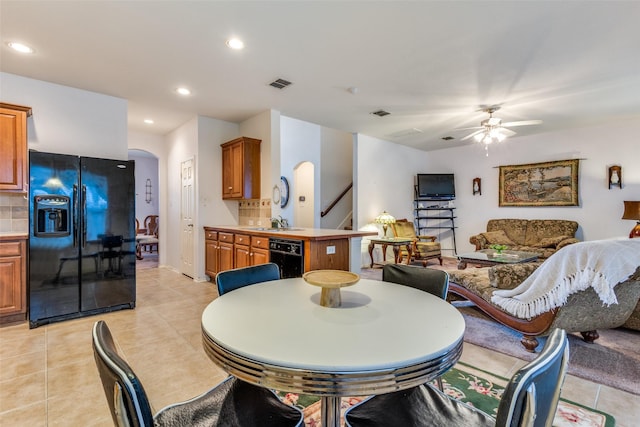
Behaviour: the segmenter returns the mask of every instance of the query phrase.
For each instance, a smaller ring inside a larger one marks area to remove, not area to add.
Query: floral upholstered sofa
[[[574,237],[579,226],[577,222],[566,220],[538,220],[516,219],[492,219],[487,222],[487,231],[470,237],[470,243],[475,244],[476,250],[487,249],[492,245],[506,245],[508,249],[522,251],[540,253],[539,259],[546,259],[562,247],[580,241]]]
[[[447,270],[450,278],[449,293],[473,302],[475,306],[497,321],[523,334],[521,342],[528,351],[534,351],[538,345],[537,336],[543,336],[555,327],[581,333],[585,341],[592,342],[598,338],[597,329],[607,329],[621,326],[640,331],[640,239],[621,240],[580,242],[563,248],[544,261],[460,270]],[[537,298],[527,298],[527,292],[532,293]],[[519,310],[523,306],[532,310]],[[536,287],[544,290],[536,293]]]

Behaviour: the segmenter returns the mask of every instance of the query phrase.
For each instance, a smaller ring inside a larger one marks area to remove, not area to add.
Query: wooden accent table
[[[373,258],[373,250],[376,245],[381,245],[383,254],[383,264],[386,260],[386,250],[388,246],[392,246],[394,254],[394,262],[398,264],[399,255],[399,251],[401,246],[405,246],[408,253],[407,261],[407,265],[410,264],[411,257],[412,253],[412,247],[413,239],[407,238],[370,238],[370,243],[368,247],[369,254],[371,259],[370,267],[373,268],[374,263]]]

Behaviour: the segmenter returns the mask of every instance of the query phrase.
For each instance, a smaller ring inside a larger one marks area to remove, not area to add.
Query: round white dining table
[[[354,285],[341,290],[341,307],[330,308],[319,305],[321,289],[306,283],[301,277],[260,283],[233,290],[214,300],[205,309],[202,316],[203,345],[209,357],[230,374],[242,380],[267,388],[321,397],[321,417],[323,427],[340,425],[340,396],[362,396],[392,392],[419,385],[440,376],[456,363],[461,354],[465,324],[459,311],[445,301],[428,293],[407,286],[374,280],[362,279]]]

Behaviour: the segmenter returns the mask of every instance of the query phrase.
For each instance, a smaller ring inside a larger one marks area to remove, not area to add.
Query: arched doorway
[[[133,149],[129,149],[128,154],[129,160],[135,160],[135,184],[136,218],[139,229],[136,234],[148,233],[149,234],[158,233],[159,212],[160,208],[159,197],[159,185],[158,158],[153,154],[143,150]],[[157,244],[141,246],[140,256],[136,264],[137,268],[153,268],[158,266],[158,261],[160,245]],[[147,221],[156,230],[146,230],[145,225],[145,218]]]

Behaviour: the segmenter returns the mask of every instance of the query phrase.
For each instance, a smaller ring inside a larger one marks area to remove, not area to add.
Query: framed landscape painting
[[[504,166],[499,166],[499,206],[579,206],[578,191],[578,177],[579,159],[518,165]]]

